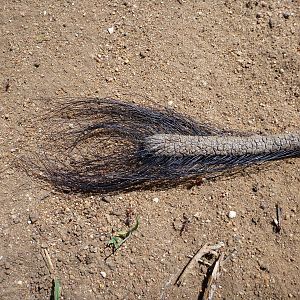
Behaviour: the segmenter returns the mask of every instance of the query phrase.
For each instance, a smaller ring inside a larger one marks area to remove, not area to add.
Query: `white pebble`
[[[236,218],[237,214],[236,211],[229,211],[228,216],[231,220],[232,219]]]
[[[200,212],[196,212],[194,215],[194,217],[198,220],[201,218],[202,214]]]
[[[114,31],[114,27],[112,26],[113,27],[109,27],[107,30],[109,34],[112,34]]]
[[[158,203],[159,202],[159,198],[157,197],[156,197],[152,199],[154,201],[152,202]]]
[[[103,278],[106,278],[107,275],[106,272],[102,271],[100,273]]]
[[[205,87],[208,85],[208,82],[204,80],[201,81],[201,82],[204,88]]]

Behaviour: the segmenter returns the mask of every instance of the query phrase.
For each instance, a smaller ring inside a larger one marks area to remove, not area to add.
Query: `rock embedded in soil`
[[[236,211],[229,211],[228,216],[231,220],[232,219],[236,218],[237,214]]]

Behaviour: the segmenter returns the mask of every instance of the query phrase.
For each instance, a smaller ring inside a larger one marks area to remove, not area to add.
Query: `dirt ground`
[[[174,279],[203,244],[223,241],[225,254],[235,250],[235,254],[224,266],[214,299],[300,299],[300,236],[299,221],[300,160],[294,159],[272,163],[267,166],[215,181],[207,181],[191,188],[179,187],[165,190],[137,191],[110,197],[63,194],[25,174],[12,164],[26,143],[27,121],[34,122],[36,117],[44,112],[48,102],[42,98],[73,97],[101,97],[110,96],[142,104],[150,101],[165,106],[170,106],[201,121],[227,128],[268,133],[274,132],[294,131],[300,128],[300,79],[299,1],[203,1],[193,0],[141,1],[136,0],[114,1],[12,1],[2,1],[0,15],[1,32],[0,77],[0,171],[1,188],[0,195],[0,299],[50,299],[53,276],[62,280],[62,299],[197,299],[204,279],[203,266],[197,266],[180,287],[174,285]],[[104,262],[104,259],[111,251],[107,246],[112,230],[125,229],[128,212],[135,218],[139,216],[141,223],[138,229],[119,251]],[[274,233],[272,221],[276,216],[276,203],[283,209],[282,233]],[[52,261],[53,271],[47,264],[46,251]],[[236,211],[236,218],[228,219],[228,211]],[[185,218],[189,220],[188,226],[182,231]]]

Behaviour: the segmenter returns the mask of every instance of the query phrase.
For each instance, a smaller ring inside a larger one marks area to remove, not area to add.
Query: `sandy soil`
[[[203,244],[224,241],[226,254],[236,249],[236,255],[225,264],[214,299],[300,299],[300,241],[299,218],[300,160],[296,159],[273,163],[264,168],[216,181],[208,181],[190,189],[179,187],[162,191],[138,191],[103,199],[101,195],[87,196],[61,194],[12,166],[26,142],[26,122],[32,122],[45,111],[47,102],[39,99],[63,97],[110,96],[142,104],[151,101],[160,105],[169,105],[199,120],[223,127],[246,131],[269,132],[293,131],[300,127],[300,86],[299,1],[187,1],[182,0],[156,1],[51,1],[2,1],[0,15],[1,32],[0,77],[1,86],[0,117],[0,178],[1,182],[0,203],[0,299],[50,299],[53,275],[61,279],[63,299],[197,299],[204,278],[203,267],[196,268],[180,287],[173,285],[175,277]],[[111,252],[106,246],[113,229],[126,229],[125,219],[129,210],[134,217],[139,216],[141,221],[140,227],[119,251],[105,262],[104,258]],[[274,233],[272,223],[276,214],[275,207],[277,203],[283,208],[283,228],[280,234]],[[51,274],[43,256],[46,248],[55,270]],[[190,220],[188,227],[180,235],[180,229],[186,217]],[[226,216],[231,209],[237,212],[237,217],[231,220]]]

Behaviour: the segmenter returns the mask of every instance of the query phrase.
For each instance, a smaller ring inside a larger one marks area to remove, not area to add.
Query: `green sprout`
[[[126,241],[132,234],[132,233],[138,229],[140,223],[139,218],[136,218],[136,222],[134,226],[130,229],[126,231],[127,230],[122,230],[115,233],[108,242],[108,246],[112,247],[113,251],[113,253],[117,251]]]
[[[51,299],[56,300],[60,300],[61,298],[61,291],[62,289],[60,279],[56,279],[58,278],[54,279],[53,280],[53,284],[52,291],[53,291]]]

